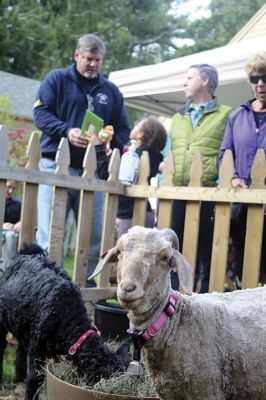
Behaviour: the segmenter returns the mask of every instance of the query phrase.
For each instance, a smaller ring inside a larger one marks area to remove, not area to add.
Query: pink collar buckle
[[[179,294],[172,289],[167,302],[167,303],[159,317],[145,330],[138,330],[130,327],[127,331],[131,337],[133,341],[134,349],[133,356],[133,360],[139,362],[141,354],[141,349],[145,342],[151,339],[158,334],[159,331],[166,321],[167,319],[172,317],[175,312],[176,308],[176,304]]]
[[[175,312],[176,308],[175,306],[178,296],[177,292],[173,291],[172,289],[166,305],[164,309],[158,318],[144,331],[143,332],[142,336],[145,341],[149,340],[156,335],[169,317],[170,319]]]
[[[153,337],[157,335],[159,331],[166,321],[167,319],[172,317],[172,316],[175,312],[176,308],[176,304],[178,297],[178,293],[173,290],[172,289],[167,302],[167,303],[159,317],[147,328],[144,330],[139,331],[133,328],[128,329],[128,333],[132,336],[133,336],[137,337],[139,341],[145,342],[149,340]]]

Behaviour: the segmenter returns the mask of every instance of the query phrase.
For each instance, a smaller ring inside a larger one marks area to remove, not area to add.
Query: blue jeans
[[[41,247],[47,250],[49,241],[50,223],[52,199],[53,187],[48,185],[40,184],[38,189],[37,212],[37,228],[36,241]],[[95,192],[94,195],[92,228],[89,252],[88,275],[93,272],[98,262],[100,250],[102,230],[102,218],[103,212],[104,194],[100,192]],[[66,208],[66,219],[71,209],[73,210],[76,222],[78,221],[79,199],[79,190],[73,189],[68,189],[67,203]],[[55,161],[46,158],[42,158],[39,163],[40,171],[45,172],[54,173],[56,166]],[[81,176],[84,170],[69,167],[69,175],[74,176]]]
[[[7,230],[3,230],[2,233],[2,268],[0,268],[4,271],[9,267],[17,256],[18,235],[16,232]]]

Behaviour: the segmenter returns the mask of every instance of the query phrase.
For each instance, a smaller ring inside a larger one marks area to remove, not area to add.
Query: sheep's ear
[[[175,265],[177,271],[180,284],[187,295],[188,294],[192,294],[193,283],[192,276],[192,269],[191,265],[187,262],[180,252],[174,249],[174,253]]]
[[[118,261],[117,256],[117,247],[115,246],[102,255],[101,255],[98,263],[92,275],[88,277],[88,281],[89,280],[93,278],[100,273],[103,269],[108,263],[108,262],[112,262],[113,263]]]

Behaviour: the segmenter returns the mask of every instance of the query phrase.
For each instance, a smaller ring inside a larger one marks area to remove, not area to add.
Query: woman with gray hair
[[[258,53],[248,61],[245,68],[254,98],[243,104],[231,113],[227,123],[219,157],[219,162],[221,163],[224,153],[228,148],[232,151],[234,162],[234,176],[231,182],[233,188],[248,188],[251,183],[250,173],[257,150],[263,148],[266,156],[266,52],[262,53]],[[239,289],[241,285],[246,225],[247,211],[247,205],[238,205],[232,209],[231,228],[231,233],[236,255],[236,284]],[[264,217],[264,228],[262,246],[261,266],[260,281],[266,283],[266,222]]]

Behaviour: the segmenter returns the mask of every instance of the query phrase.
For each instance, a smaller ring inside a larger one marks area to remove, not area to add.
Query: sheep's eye
[[[165,263],[169,262],[169,257],[167,256],[162,256],[160,259],[161,262]]]

